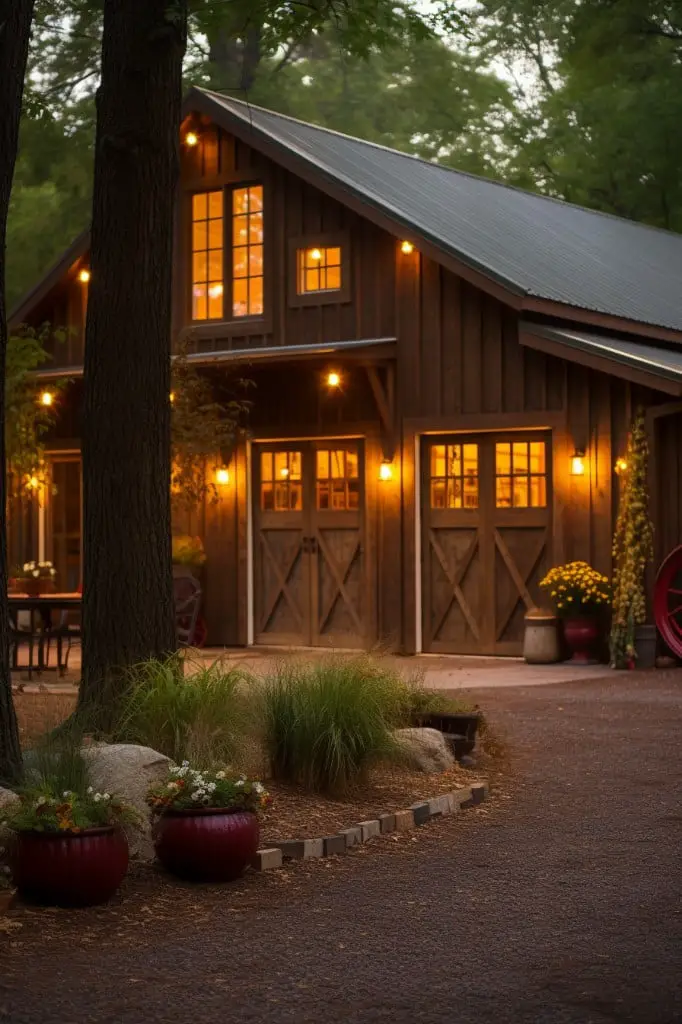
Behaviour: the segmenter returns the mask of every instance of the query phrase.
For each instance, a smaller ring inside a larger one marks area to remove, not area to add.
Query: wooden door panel
[[[254,588],[256,597],[255,618],[255,631],[257,642],[276,644],[304,644],[308,642],[308,621],[307,608],[308,598],[307,561],[303,549],[303,529],[278,528],[274,529],[263,528],[259,531]]]
[[[359,527],[354,524],[347,527],[318,527],[315,536],[317,549],[314,553],[314,579],[312,591],[315,603],[313,610],[313,644],[351,647],[360,647],[364,645],[366,631],[364,601],[365,596],[364,563]]]
[[[427,642],[429,651],[448,651],[455,647],[462,652],[475,652],[480,648],[483,626],[481,621],[482,595],[482,563],[479,530],[476,525],[469,527],[431,529],[428,535],[428,571],[430,586],[430,598],[427,624]]]
[[[505,652],[510,644],[518,648],[523,642],[525,613],[537,604],[540,596],[539,583],[548,568],[547,545],[547,527],[519,526],[495,529],[495,646],[504,645]]]

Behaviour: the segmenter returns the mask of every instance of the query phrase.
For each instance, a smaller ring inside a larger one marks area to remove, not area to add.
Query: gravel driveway
[[[278,877],[253,879],[223,890],[160,886],[94,913],[28,915],[21,930],[0,936],[0,1019],[17,1024],[108,1024],[230,1024],[234,1022],[382,1022],[442,1024],[599,1024],[613,1022],[682,1022],[682,673],[622,674],[609,681],[481,692],[480,699],[516,750],[516,785],[487,807],[425,828],[401,843],[382,840],[373,848],[337,861],[298,867]]]

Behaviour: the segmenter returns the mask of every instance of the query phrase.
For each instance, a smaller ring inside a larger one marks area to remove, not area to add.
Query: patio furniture
[[[68,614],[80,613],[82,597],[79,593],[30,595],[13,593],[8,596],[11,624],[10,644],[11,642],[12,667],[16,670],[27,668],[30,679],[34,670],[39,674],[49,666],[50,643],[53,638],[57,641],[57,670],[63,675],[68,665],[68,654],[71,647],[80,637],[80,627],[71,626],[68,622]],[[21,667],[18,662],[19,645],[28,643],[29,664]],[[28,630],[18,626],[18,614],[23,611],[29,612],[31,624]],[[58,626],[52,627],[53,615],[57,612],[62,612]],[[66,656],[62,656],[66,639]],[[34,655],[37,646],[37,665]]]
[[[31,629],[20,628],[10,617],[10,662],[11,670],[16,671],[26,670],[30,681],[35,670],[39,675],[42,669],[40,651],[41,633]],[[28,647],[28,665],[19,665],[19,650],[24,643]],[[35,659],[36,645],[38,656],[37,664]]]
[[[198,580],[192,576],[188,575],[173,579],[173,587],[175,606],[175,619],[177,640],[179,645],[185,647],[192,646],[194,640],[201,602],[202,590]]]

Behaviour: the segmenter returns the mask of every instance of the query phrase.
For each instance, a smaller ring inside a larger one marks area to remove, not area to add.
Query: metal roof
[[[529,333],[559,344],[577,352],[586,353],[626,367],[662,381],[671,381],[678,385],[682,385],[682,350],[641,343],[628,338],[598,335],[557,326],[522,322],[520,326],[522,341],[524,333]]]
[[[307,162],[312,168],[460,260],[518,293],[682,332],[682,235],[660,230],[434,164],[406,154],[287,117],[207,90],[195,89],[186,100],[189,108],[194,94],[204,97],[219,123],[221,111],[243,123],[256,139],[265,136]]]
[[[395,355],[396,337],[350,340],[327,343],[315,344],[282,345],[222,350],[215,352],[194,352],[187,355],[188,362],[207,365],[230,363],[281,362],[296,359],[314,358],[337,354],[362,358],[370,355],[374,358]]]

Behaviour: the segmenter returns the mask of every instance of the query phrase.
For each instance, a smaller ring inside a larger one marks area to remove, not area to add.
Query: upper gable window
[[[315,246],[297,250],[297,291],[299,295],[304,295],[324,291],[340,290],[342,285],[342,252],[340,246],[320,247]]]
[[[230,189],[196,193],[192,197],[192,280],[192,319],[196,321],[261,316],[264,310],[263,267],[263,188],[259,184]]]

